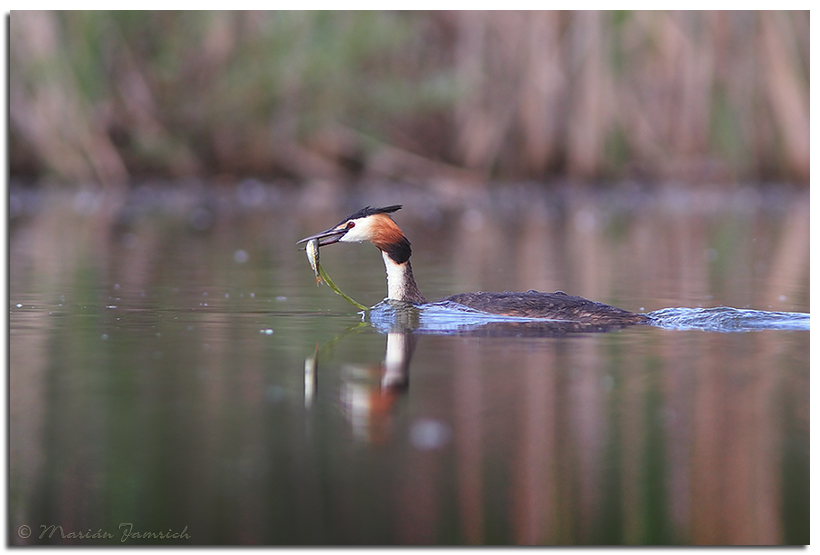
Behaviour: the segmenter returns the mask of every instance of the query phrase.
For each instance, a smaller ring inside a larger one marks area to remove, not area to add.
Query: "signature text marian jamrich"
[[[125,542],[131,539],[158,539],[162,540],[171,539],[191,539],[191,537],[187,532],[187,526],[180,532],[175,532],[170,529],[168,531],[150,532],[134,531],[132,523],[119,523],[119,529],[120,542]],[[61,525],[39,525],[42,530],[38,539],[51,538],[55,533],[59,533],[61,539],[113,539],[115,535],[101,529],[95,532],[90,529],[87,531],[74,531],[66,532]]]

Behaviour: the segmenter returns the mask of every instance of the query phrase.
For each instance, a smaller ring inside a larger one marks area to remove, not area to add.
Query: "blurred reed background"
[[[10,18],[10,169],[12,176],[101,183],[114,189],[145,176],[182,177],[323,179],[342,182],[365,179],[540,180],[566,176],[579,179],[678,179],[714,182],[784,180],[809,183],[809,12],[82,12],[14,11]]]

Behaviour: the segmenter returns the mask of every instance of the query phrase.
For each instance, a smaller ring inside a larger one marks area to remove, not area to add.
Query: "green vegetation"
[[[809,12],[801,12],[185,12],[14,12],[10,20],[10,165],[12,174],[119,185],[134,177],[247,176],[342,180],[361,178],[545,179],[565,175],[578,178],[650,177],[716,181],[782,179],[809,182]]]

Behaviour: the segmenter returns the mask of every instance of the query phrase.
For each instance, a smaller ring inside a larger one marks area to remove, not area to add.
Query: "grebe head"
[[[330,229],[302,239],[297,243],[302,243],[315,239],[319,240],[319,246],[325,246],[340,242],[358,242],[369,241],[378,248],[397,264],[402,264],[409,260],[411,253],[410,243],[397,225],[389,215],[402,207],[400,204],[381,208],[366,207],[352,214]]]

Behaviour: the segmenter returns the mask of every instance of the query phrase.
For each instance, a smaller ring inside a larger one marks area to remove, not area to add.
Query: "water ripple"
[[[791,312],[777,312],[746,309],[739,309],[728,307],[716,307],[714,308],[667,308],[648,313],[652,325],[667,329],[684,330],[697,330],[723,332],[737,332],[771,330],[791,330],[810,331],[810,314]]]
[[[373,307],[369,314],[370,323],[381,333],[402,332],[448,335],[513,336],[555,336],[580,332],[601,332],[630,327],[622,325],[607,326],[555,320],[505,316],[478,311],[452,302],[432,303],[418,306],[407,303],[386,300]],[[710,308],[667,308],[647,313],[650,319],[649,325],[671,330],[698,330],[716,332],[740,332],[774,330],[810,331],[810,315],[805,313],[764,311],[726,307]]]

